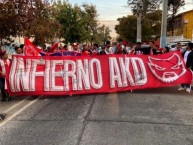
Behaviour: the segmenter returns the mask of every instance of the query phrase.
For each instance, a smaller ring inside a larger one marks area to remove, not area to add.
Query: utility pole
[[[142,0],[129,0],[127,1],[128,5],[132,5],[135,10],[136,8],[137,16],[137,35],[136,42],[141,42],[142,38],[142,33],[141,35],[142,31],[142,25],[141,24],[142,20],[142,16],[143,4]]]
[[[161,32],[160,43],[160,47],[163,48],[166,46],[166,42],[167,34],[166,36],[167,32],[167,19],[168,5],[168,0],[163,0],[163,6],[162,13],[162,17]]]
[[[141,26],[142,22],[141,24],[142,20],[142,12],[143,4],[142,0],[138,0],[137,5],[137,39],[136,40],[137,42],[141,42],[142,38],[142,33],[141,35],[142,31],[142,24]]]

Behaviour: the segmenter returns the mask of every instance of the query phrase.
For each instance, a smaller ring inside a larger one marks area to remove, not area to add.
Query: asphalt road
[[[132,92],[125,92],[113,94],[87,95],[75,96],[51,97],[41,97],[34,99],[30,97],[14,97],[12,102],[0,102],[0,113],[6,113],[7,115],[5,120],[0,123],[0,145],[193,145],[193,92],[189,94],[185,92],[181,92],[177,91],[177,87],[171,87],[169,88],[165,88],[142,90]]]

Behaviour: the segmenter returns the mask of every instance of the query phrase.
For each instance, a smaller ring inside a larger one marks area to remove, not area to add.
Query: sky
[[[78,4],[80,7],[83,3],[92,4],[96,6],[96,9],[99,16],[98,17],[99,22],[102,24],[104,24],[110,28],[112,32],[111,33],[112,36],[115,37],[116,37],[116,33],[114,29],[115,25],[118,24],[117,19],[118,18],[122,18],[120,17],[126,16],[129,14],[131,14],[131,9],[127,4],[127,0],[68,0],[69,3],[75,5],[73,4]],[[193,9],[193,0],[185,0],[186,4],[183,8],[181,8],[180,12],[182,12],[187,11]]]
[[[97,11],[99,15],[99,20],[116,20],[118,18],[124,16],[122,15],[126,15],[130,12],[130,8],[127,5],[127,0],[68,0],[69,3],[73,4],[77,3],[79,5],[84,4],[82,3],[92,4],[96,6]]]
[[[118,18],[122,18],[120,17],[127,16],[129,14],[131,14],[131,10],[128,6],[127,4],[127,0],[69,0],[67,1],[71,4],[76,4],[80,5],[84,3],[91,4],[95,5],[98,15],[98,19],[101,25],[102,24],[103,24],[109,27],[111,31],[111,35],[112,37],[116,37],[117,35],[114,29],[115,25],[118,24],[117,19]]]

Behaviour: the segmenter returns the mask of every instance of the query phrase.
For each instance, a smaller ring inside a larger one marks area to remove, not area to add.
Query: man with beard
[[[184,59],[184,61],[186,65],[186,67],[192,71],[193,71],[193,43],[188,43],[186,49],[186,50],[182,55]],[[181,84],[181,87],[177,90],[181,91],[182,90],[186,90],[186,92],[190,93],[191,89],[191,85],[189,84]]]

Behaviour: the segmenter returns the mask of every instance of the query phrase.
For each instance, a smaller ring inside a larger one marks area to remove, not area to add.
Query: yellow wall
[[[186,12],[183,14],[183,22],[184,26],[183,24],[183,34],[184,38],[189,39],[193,40],[192,39],[193,31],[193,9],[192,11]],[[186,21],[184,20],[188,20],[188,22],[186,25],[184,22]]]

